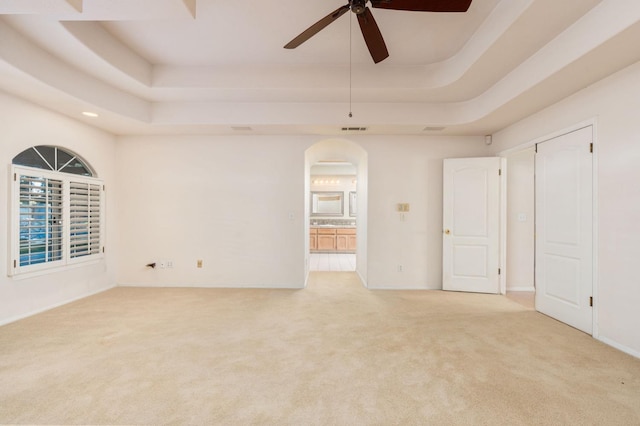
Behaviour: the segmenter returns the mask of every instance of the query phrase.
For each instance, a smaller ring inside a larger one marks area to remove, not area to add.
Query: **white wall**
[[[640,62],[631,66],[524,120],[509,127],[494,135],[492,148],[498,152],[556,132],[592,118],[597,119],[595,147],[596,166],[597,286],[594,307],[597,320],[595,336],[606,342],[640,357],[640,293],[638,259],[640,259],[640,146]]]
[[[118,213],[120,251],[118,283],[123,285],[241,287],[303,287],[305,279],[305,169],[305,150],[324,139],[316,136],[165,136],[161,137],[121,137],[118,142]],[[350,139],[366,151],[367,164],[358,164],[358,192],[368,191],[367,220],[363,221],[359,209],[358,226],[366,226],[366,235],[359,229],[359,255],[367,256],[358,263],[359,273],[370,288],[441,288],[442,166],[442,158],[486,155],[488,150],[482,137],[399,137],[359,135]],[[395,209],[398,202],[411,203],[411,209],[402,223]],[[173,269],[145,268],[146,263],[163,261],[173,261]],[[204,268],[196,268],[196,259],[204,259]],[[337,139],[328,145],[342,147]],[[397,272],[397,264],[403,264],[403,272]],[[361,235],[367,247],[360,247]]]
[[[534,267],[535,245],[534,237],[535,227],[534,177],[535,159],[534,147],[529,148],[506,155],[507,163],[507,234],[506,275],[507,291],[534,291]]]
[[[40,108],[9,95],[0,92],[0,120],[1,138],[0,163],[2,170],[0,174],[0,199],[3,207],[0,213],[0,232],[2,236],[0,246],[0,324],[4,323],[113,287],[115,283],[114,239],[116,226],[114,210],[116,193],[114,188],[115,140],[113,136],[68,118]],[[13,156],[34,145],[55,145],[63,147],[81,155],[105,182],[107,188],[106,197],[106,253],[104,261],[30,278],[8,276],[9,259],[8,220],[9,169]]]
[[[304,151],[308,145],[301,138],[272,136],[253,137],[249,136],[168,136],[164,137],[123,137],[118,140],[118,197],[119,242],[120,250],[118,283],[122,285],[167,286],[243,287],[302,287],[304,278]],[[164,261],[173,261],[173,269],[145,268],[146,263]],[[203,259],[203,268],[196,268],[198,259]]]
[[[488,150],[483,137],[463,137],[371,136],[354,138],[368,153],[368,220],[368,287],[374,289],[442,289],[442,159],[447,158],[485,156]],[[410,211],[402,216],[396,209],[398,203],[410,203]],[[402,272],[398,272],[398,265],[402,265]]]

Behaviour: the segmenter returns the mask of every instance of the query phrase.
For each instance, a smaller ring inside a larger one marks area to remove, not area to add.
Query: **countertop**
[[[317,225],[311,224],[310,227],[313,228],[343,228],[341,229],[348,228],[354,229],[357,227],[354,225],[326,225],[328,224]]]

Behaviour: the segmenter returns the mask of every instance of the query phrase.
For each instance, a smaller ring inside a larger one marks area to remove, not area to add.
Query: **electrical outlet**
[[[168,260],[166,263],[166,267],[169,268],[173,268],[173,262],[172,260]]]
[[[203,261],[202,259],[198,259],[197,262],[197,268],[202,268],[203,266]]]
[[[403,273],[403,265],[399,265],[401,264],[397,265],[397,271],[401,273],[402,271]]]
[[[166,268],[166,263],[165,261],[162,261],[158,262],[158,264],[159,268],[163,269]]]

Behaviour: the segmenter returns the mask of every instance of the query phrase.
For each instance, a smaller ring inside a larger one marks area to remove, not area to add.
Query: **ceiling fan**
[[[472,0],[349,0],[348,4],[340,7],[311,26],[284,46],[284,48],[293,49],[299,46],[350,10],[356,15],[364,38],[374,62],[377,63],[385,59],[389,56],[386,45],[372,13],[365,3],[370,2],[373,8],[413,11],[440,12],[466,12],[470,6]]]

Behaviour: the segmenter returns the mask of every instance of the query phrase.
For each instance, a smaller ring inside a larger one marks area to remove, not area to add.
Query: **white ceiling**
[[[0,3],[0,89],[118,134],[179,133],[250,134],[342,134],[341,127],[366,127],[369,134],[490,134],[640,59],[640,2],[632,0],[475,0],[467,13],[428,13],[372,9],[391,56],[377,65],[372,62],[353,14],[348,13],[293,51],[282,48],[284,44],[346,1],[342,0],[307,1],[291,0],[239,2],[232,0],[5,0]],[[88,109],[101,115],[93,120],[79,114]],[[424,130],[429,126],[445,130]]]

